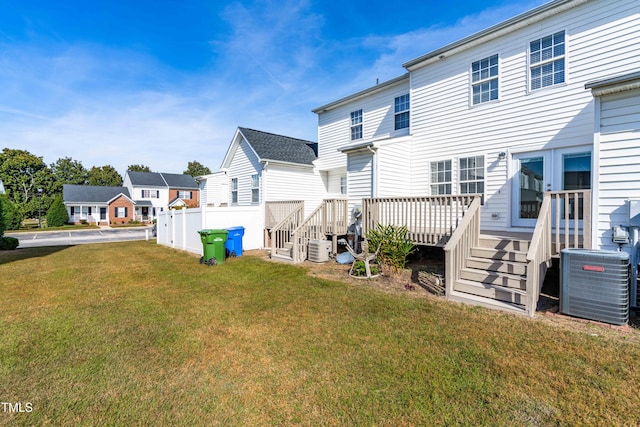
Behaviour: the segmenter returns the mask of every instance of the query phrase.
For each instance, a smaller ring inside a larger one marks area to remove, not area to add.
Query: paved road
[[[20,243],[19,248],[50,246],[71,245],[94,243],[101,243],[136,240],[145,240],[147,237],[147,229],[149,238],[153,238],[151,231],[151,227],[138,227],[134,228],[110,229],[75,230],[65,231],[29,232],[16,233],[6,232],[5,236],[18,238]]]

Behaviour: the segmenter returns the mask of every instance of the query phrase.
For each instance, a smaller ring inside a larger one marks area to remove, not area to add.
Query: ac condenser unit
[[[315,262],[325,262],[329,261],[329,254],[331,250],[332,246],[332,242],[325,240],[310,240],[308,246],[308,260]]]
[[[583,249],[562,249],[560,259],[561,274],[560,281],[560,311],[565,314],[612,324],[622,325],[627,323],[629,318],[629,295],[628,278],[629,256],[626,252],[602,251]]]

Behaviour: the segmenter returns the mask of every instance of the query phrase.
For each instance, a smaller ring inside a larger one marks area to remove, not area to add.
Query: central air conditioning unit
[[[585,249],[562,249],[560,259],[561,276],[560,281],[560,312],[569,315],[619,325],[627,324],[629,317],[629,255],[625,252],[589,250]]]
[[[332,246],[332,242],[325,240],[310,240],[308,246],[308,260],[315,262],[325,262],[329,261],[329,254],[331,250]]]

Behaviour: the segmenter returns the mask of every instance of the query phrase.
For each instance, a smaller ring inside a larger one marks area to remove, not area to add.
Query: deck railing
[[[304,221],[297,229],[292,232],[293,249],[292,258],[294,263],[301,262],[307,259],[308,245],[309,241],[317,239],[321,240],[325,240],[328,234],[334,236],[346,233],[348,225],[348,201],[341,199],[327,199],[322,202]]]
[[[445,257],[445,265],[446,295],[449,298],[457,280],[460,278],[460,270],[465,267],[467,258],[470,256],[471,248],[479,246],[480,228],[480,215],[481,197],[476,195],[473,199],[460,223],[453,233],[444,247]]]
[[[562,248],[591,248],[591,199],[592,195],[591,190],[575,190],[571,191],[561,191],[545,192],[532,239],[526,256],[527,264],[527,289],[526,308],[527,312],[530,316],[534,316],[546,272],[551,262],[551,258],[559,253]]]
[[[287,245],[292,243],[292,238],[294,230],[296,230],[304,220],[304,203],[300,202],[290,213],[274,226],[270,228],[269,233],[271,249],[271,253],[276,254],[278,249],[284,249]]]
[[[296,200],[292,201],[273,201],[265,203],[265,229],[270,230],[296,210],[300,209],[300,206],[304,207],[304,201]]]
[[[470,194],[469,195],[389,198],[375,198],[363,199],[363,236],[370,229],[375,229],[377,224],[401,226],[405,225],[409,229],[408,238],[417,244],[426,245],[438,245],[443,246],[461,222],[471,204],[480,195]]]

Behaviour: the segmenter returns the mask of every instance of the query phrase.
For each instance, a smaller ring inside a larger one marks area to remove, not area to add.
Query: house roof
[[[365,96],[367,96],[399,83],[409,80],[409,73],[402,74],[403,75],[381,83],[356,93],[337,100],[316,108],[311,111],[315,113],[319,114],[327,111],[349,102]]]
[[[238,130],[256,153],[261,161],[272,161],[310,165],[317,157],[314,147],[317,147],[317,143],[310,141],[270,133],[241,127]]]
[[[170,188],[177,188],[198,189],[198,184],[190,175],[153,172],[148,172],[126,171],[133,186],[138,186]]]
[[[198,189],[199,187],[197,183],[194,178],[190,175],[182,174],[175,174],[161,173],[162,176],[167,184],[170,188],[191,189]]]
[[[632,73],[602,79],[595,81],[589,82],[585,84],[585,89],[590,89],[595,96],[599,96],[622,91],[640,88],[640,70]]]
[[[107,203],[121,194],[131,199],[128,189],[124,187],[91,186],[87,185],[79,185],[65,184],[63,187],[63,199],[65,203]]]
[[[579,5],[585,3],[590,0],[554,0],[521,14],[457,41],[402,64],[403,67],[409,70],[417,68],[428,63],[451,55],[515,30],[532,24],[562,11]]]

